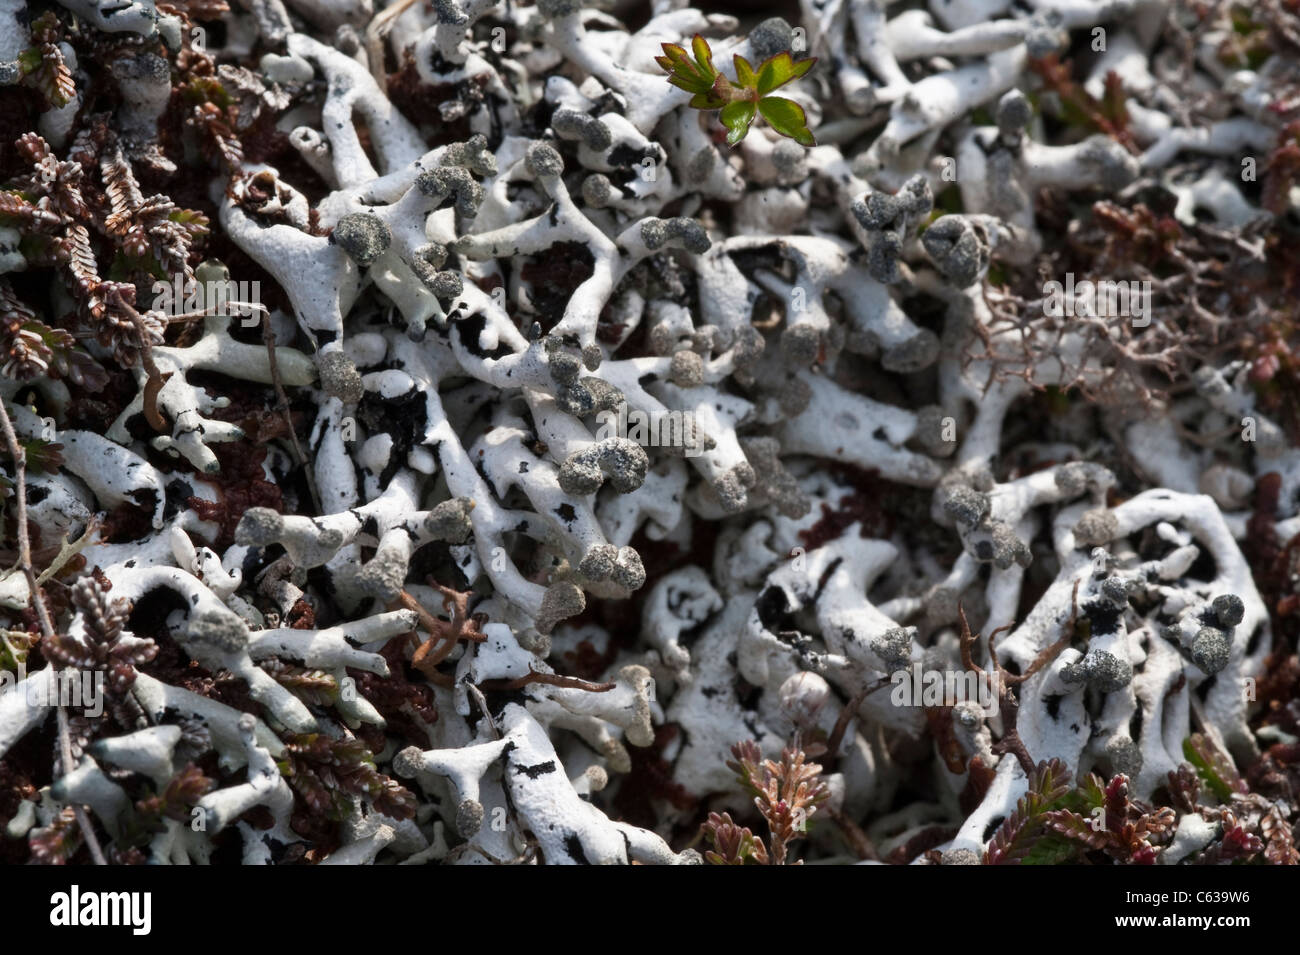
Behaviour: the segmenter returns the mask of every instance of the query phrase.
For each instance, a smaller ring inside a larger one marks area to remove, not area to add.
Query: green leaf
[[[16,631],[0,631],[0,670],[6,670],[12,672],[17,672],[20,665],[26,663],[29,655],[30,643],[26,636]],[[7,485],[11,483],[4,476],[0,474],[0,483]]]
[[[1021,860],[1021,865],[1062,865],[1071,862],[1077,855],[1078,851],[1076,846],[1061,836],[1049,833],[1040,837],[1029,849]]]
[[[807,74],[817,62],[817,57],[812,57],[794,63],[793,69],[794,73],[793,78],[796,79],[800,78]]]
[[[794,66],[793,61],[788,52],[782,52],[771,57],[762,63],[759,68],[757,82],[757,89],[761,96],[776,89],[794,78]]]
[[[767,59],[759,68],[755,87],[761,97],[807,74],[816,62],[816,57],[794,62],[787,51]]]
[[[688,51],[679,45],[665,43],[661,45],[666,55],[656,58],[656,62],[669,73],[676,73],[686,76],[701,76],[699,69],[691,59]]]
[[[655,58],[658,65],[668,73],[670,84],[696,95],[708,93],[716,79],[721,75],[713,66],[711,60],[711,52],[705,42],[697,36],[693,44],[697,60],[692,60],[689,53],[679,45],[666,43],[662,44],[665,55]],[[702,108],[718,108],[719,104]]]
[[[777,132],[794,140],[805,146],[816,146],[815,139],[807,127],[806,116],[803,109],[794,101],[781,97],[771,96],[758,101],[758,110],[767,121]]]
[[[210,221],[206,215],[199,211],[191,209],[176,209],[169,213],[168,220],[189,227],[194,230],[199,230],[203,233],[207,232]]]
[[[690,107],[703,110],[719,109],[726,104],[715,95],[711,93],[696,93],[689,102]]]
[[[675,62],[666,57],[658,57],[657,62],[669,75],[668,80],[670,84],[689,92],[695,93],[707,90],[712,83],[709,79],[700,75],[694,63],[689,61],[683,62]]]
[[[739,86],[753,90],[757,88],[757,77],[750,63],[742,55],[736,54],[732,57],[737,76],[737,82]]]
[[[721,109],[720,118],[729,131],[727,138],[728,145],[734,146],[744,139],[755,117],[756,110],[754,102],[741,100],[729,103]]]
[[[787,51],[772,56],[761,65],[758,72],[757,89],[760,95],[764,95],[806,74],[815,62],[817,58],[811,58],[795,63]]]
[[[1223,754],[1207,736],[1197,733],[1186,739],[1183,744],[1184,755],[1195,768],[1204,783],[1224,805],[1229,804],[1233,793],[1246,791],[1235,768],[1228,757]]]
[[[692,48],[701,71],[705,75],[714,75],[718,72],[712,63],[712,51],[707,41],[701,35],[697,34],[692,38]]]
[[[674,74],[668,78],[669,84],[690,93],[697,95],[709,95],[712,88],[711,84],[699,79],[693,78],[684,78],[679,75]]]
[[[62,452],[64,445],[33,438],[20,440],[20,444],[24,450],[28,469],[31,473],[44,474],[56,474],[64,462]]]
[[[688,53],[683,47],[677,44],[667,43],[660,44],[666,53],[666,57],[673,61],[678,62],[686,61],[688,58]]]
[[[21,75],[25,76],[31,74],[41,66],[43,59],[41,51],[38,47],[34,47],[23,50],[19,55],[17,60]]]

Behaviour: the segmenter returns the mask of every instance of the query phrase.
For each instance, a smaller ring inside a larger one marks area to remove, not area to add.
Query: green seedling
[[[693,94],[690,107],[703,110],[720,110],[720,120],[728,130],[727,143],[734,147],[744,139],[757,115],[761,115],[775,131],[807,147],[817,145],[808,127],[805,112],[797,103],[787,98],[770,95],[773,91],[805,75],[816,62],[816,57],[794,62],[787,51],[766,59],[756,71],[745,58],[737,54],[733,58],[738,80],[733,82],[712,64],[712,49],[704,38],[697,34],[692,39],[693,58],[681,45],[662,43],[665,56],[656,57],[656,62],[669,74],[668,83]]]

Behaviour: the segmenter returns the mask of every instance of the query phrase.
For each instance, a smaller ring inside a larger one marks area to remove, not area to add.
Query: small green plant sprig
[[[734,83],[712,64],[712,49],[703,37],[697,34],[692,39],[693,58],[681,45],[662,43],[665,56],[656,57],[656,62],[669,74],[668,83],[693,94],[690,107],[703,110],[720,110],[720,120],[728,130],[727,143],[734,147],[744,139],[756,116],[760,114],[780,134],[808,147],[817,145],[808,127],[805,112],[797,103],[787,98],[769,95],[773,91],[805,75],[816,62],[816,57],[794,62],[787,51],[766,59],[756,71],[745,58],[736,53],[733,58],[738,80]]]

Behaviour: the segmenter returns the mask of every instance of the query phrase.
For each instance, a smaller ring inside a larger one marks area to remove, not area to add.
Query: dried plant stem
[[[143,412],[150,426],[157,432],[166,432],[167,422],[158,409],[157,400],[167,377],[162,375],[154,360],[149,335],[142,316],[127,303],[121,302],[138,334],[141,363],[148,376],[143,392]]]
[[[276,350],[276,336],[270,320],[270,314],[263,306],[254,306],[262,309],[262,319],[263,339],[266,346],[271,377],[277,400],[277,409],[284,419],[296,460],[304,475],[316,512],[322,512],[319,494],[312,469],[308,465],[306,456],[300,444],[290,413],[290,406],[279,371]]]
[[[996,629],[989,636],[987,645],[990,659],[994,662],[1000,678],[1005,685],[1013,685],[1025,682],[1053,660],[1068,647],[1074,638],[1078,607],[1077,598],[1079,583],[1076,579],[1072,593],[1072,612],[1061,638],[1038,654],[1022,675],[1014,675],[1003,669],[994,652],[994,639],[1001,631],[1010,630],[1009,626]]]
[[[877,690],[891,683],[890,677],[884,677],[867,685],[851,700],[842,709],[827,743],[827,759],[835,758],[850,722],[868,695]]]
[[[4,401],[0,399],[0,425],[15,466],[15,489],[17,530],[21,568],[28,583],[30,598],[45,638],[52,639],[55,633],[31,559],[30,538],[28,533],[25,476],[25,451],[19,443]],[[107,864],[91,823],[83,807],[74,805],[73,810],[84,840],[96,865]],[[68,720],[64,707],[60,703],[56,707],[61,763],[64,774],[70,772],[73,762]]]
[[[397,18],[416,2],[416,0],[399,0],[376,14],[366,28],[365,39],[368,60],[372,75],[381,89],[386,87],[385,55],[383,41]]]
[[[1003,736],[993,747],[994,752],[999,754],[1012,753],[1028,777],[1037,767],[1016,730],[1016,719],[1018,704],[1012,692],[1007,678],[1014,677],[1002,668],[993,652],[993,637],[1002,631],[1010,629],[1010,625],[998,628],[990,634],[988,642],[989,656],[995,671],[989,673],[974,663],[971,651],[979,636],[972,633],[963,608],[959,606],[958,610],[961,623],[960,650],[963,663],[969,670],[983,675],[990,680],[999,700],[999,712],[1003,726]]]
[[[464,597],[447,588],[441,588],[444,598],[444,609],[450,609],[454,618],[449,624],[436,618],[405,590],[401,591],[397,599],[398,605],[415,613],[421,627],[430,635],[430,639],[420,644],[412,658],[411,664],[431,678],[445,676],[436,670],[437,666],[446,659],[458,641],[462,639],[474,642],[485,642],[486,636],[471,627],[466,627],[467,619],[464,614]]]
[[[987,642],[988,657],[994,669],[991,674],[975,664],[971,650],[980,638],[972,632],[962,606],[958,608],[961,625],[960,650],[963,663],[967,669],[984,675],[993,682],[993,688],[998,693],[999,711],[1003,725],[1003,738],[993,745],[996,753],[1013,753],[1027,776],[1035,771],[1036,765],[1024,744],[1016,728],[1016,715],[1019,705],[1011,689],[1012,686],[1022,684],[1045,667],[1070,645],[1074,637],[1077,619],[1079,583],[1076,579],[1072,592],[1072,611],[1061,638],[1040,652],[1022,674],[1016,675],[1003,668],[996,655],[993,642],[998,634],[1013,629],[1009,623],[990,632]]]
[[[559,687],[585,690],[591,692],[608,692],[616,687],[616,683],[595,683],[575,677],[531,671],[527,676],[522,677],[500,683],[499,687],[495,685],[489,685],[491,689],[515,690],[531,684],[543,684]]]
[[[878,861],[879,857],[877,850],[867,834],[860,826],[840,810],[832,806],[827,806],[826,811],[829,817],[839,826],[846,841],[859,859],[865,860]]]

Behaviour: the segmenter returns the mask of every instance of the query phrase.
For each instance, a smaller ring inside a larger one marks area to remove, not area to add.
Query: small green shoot
[[[656,58],[656,62],[669,74],[668,83],[694,95],[688,105],[701,110],[720,110],[720,120],[728,130],[727,143],[734,147],[744,139],[756,117],[760,114],[775,131],[807,147],[817,145],[808,127],[805,111],[793,100],[769,94],[809,72],[817,58],[810,58],[795,62],[787,51],[766,59],[756,71],[745,58],[736,53],[733,58],[737,79],[734,83],[713,65],[711,48],[703,37],[697,34],[692,38],[692,53],[677,44],[662,44],[665,55]]]

